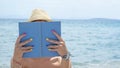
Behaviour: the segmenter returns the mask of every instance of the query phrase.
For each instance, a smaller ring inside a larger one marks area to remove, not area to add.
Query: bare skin
[[[20,42],[21,39],[27,35],[28,34],[23,34],[18,37],[15,44],[14,54],[12,59],[11,62],[11,68],[71,68],[71,64],[70,60],[65,60],[60,57],[64,55],[65,55],[69,52],[68,51],[66,47],[66,45],[64,41],[59,35],[60,34],[57,34],[53,29],[52,33],[57,37],[59,41],[54,40],[50,39],[47,39],[48,42],[58,45],[59,46],[54,46],[52,45],[48,46],[48,49],[51,51],[57,51],[60,56],[58,56],[50,58],[22,58],[23,54],[23,53],[32,51],[32,48],[34,47],[22,47],[33,40],[29,39],[23,42]],[[37,21],[40,22],[41,22],[41,20]]]

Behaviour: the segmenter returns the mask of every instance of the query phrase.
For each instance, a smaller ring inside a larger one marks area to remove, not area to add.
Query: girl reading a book
[[[50,31],[58,38],[58,40],[54,40],[47,38],[46,37],[46,41],[50,42],[50,43],[58,45],[59,46],[54,46],[52,45],[48,46],[48,50],[53,51],[59,52],[57,53],[61,56],[59,56],[48,58],[25,58],[21,57],[23,56],[23,53],[30,52],[31,52],[34,47],[30,46],[26,47],[23,46],[31,42],[33,39],[31,38],[23,42],[20,42],[20,40],[24,37],[28,35],[25,33],[19,36],[16,41],[15,46],[13,57],[11,61],[11,68],[71,68],[70,55],[66,47],[66,46],[65,42],[55,30]],[[34,10],[33,11],[31,18],[30,16],[29,22],[48,22],[52,21],[46,12],[40,9],[36,9]]]

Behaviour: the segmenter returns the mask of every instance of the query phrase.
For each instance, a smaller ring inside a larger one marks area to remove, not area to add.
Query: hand
[[[19,36],[16,41],[15,46],[14,52],[13,59],[19,62],[22,60],[23,53],[32,51],[32,48],[34,48],[30,46],[26,47],[22,47],[33,40],[31,39],[27,40],[23,42],[20,42],[21,39],[27,35],[25,34],[23,34]]]
[[[56,46],[54,45],[49,45],[48,48],[50,51],[57,51],[60,56],[63,56],[67,54],[68,53],[65,42],[64,41],[60,36],[60,35],[57,34],[56,31],[52,30],[54,31],[52,31],[54,35],[58,38],[59,41],[50,39],[47,38],[46,40],[51,43],[56,44]]]

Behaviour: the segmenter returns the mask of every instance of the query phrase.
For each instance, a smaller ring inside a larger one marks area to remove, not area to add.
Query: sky
[[[0,18],[22,18],[20,19],[29,18],[31,16],[32,10],[36,8],[40,8],[44,10],[49,14],[51,18],[58,19],[81,19],[98,18],[105,18],[120,19],[120,0],[0,0]]]

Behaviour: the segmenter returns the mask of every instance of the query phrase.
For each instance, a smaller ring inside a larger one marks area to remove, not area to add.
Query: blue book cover
[[[51,31],[51,30],[55,30],[61,37],[61,25],[60,21],[55,21],[57,22],[53,21],[55,22],[31,22],[33,23],[29,22],[20,22],[19,25],[19,35],[23,34],[24,33],[28,34],[23,38],[21,39],[21,43],[22,42],[29,39],[30,38],[34,39],[32,40],[33,41],[25,45],[25,47],[28,46],[33,46],[33,50],[30,52],[25,53],[23,54],[23,58],[35,58],[46,57],[50,57],[59,56],[59,54],[57,52],[49,51],[47,46],[51,44],[52,43],[47,42],[46,39],[47,38],[48,38],[52,39],[57,40],[57,38]]]

